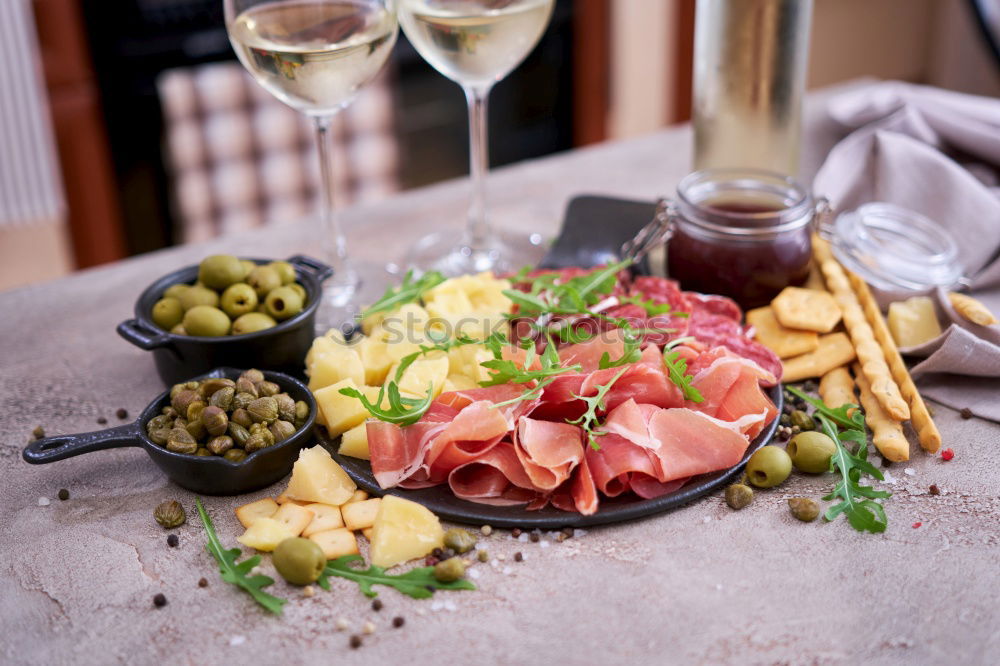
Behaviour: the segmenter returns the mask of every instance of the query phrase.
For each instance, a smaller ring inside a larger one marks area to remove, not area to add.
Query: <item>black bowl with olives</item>
[[[282,434],[281,438],[247,453],[246,442],[229,448],[244,450],[244,456],[207,455],[196,446],[194,453],[185,453],[183,448],[156,442],[150,424],[169,413],[183,387],[166,391],[150,403],[134,423],[94,432],[44,438],[33,441],[23,450],[23,460],[33,464],[45,464],[89,452],[120,447],[142,447],[167,476],[178,485],[194,492],[215,495],[233,495],[249,492],[272,484],[290,472],[300,449],[312,442],[317,406],[311,393],[303,383],[290,376],[278,372],[262,371],[263,380],[274,385],[295,403],[304,403],[308,413],[294,417],[294,431]],[[230,368],[219,368],[190,381],[229,380],[235,384],[246,371]],[[272,425],[281,420],[279,415],[274,419],[261,418]]]
[[[299,255],[282,262],[257,258],[235,258],[245,274],[232,278],[248,279],[253,267],[267,267],[275,263],[294,271],[294,279],[275,285],[254,285],[264,293],[283,292],[293,288],[299,298],[287,299],[295,302],[297,313],[281,320],[254,309],[230,319],[242,307],[247,307],[246,294],[231,293],[226,301],[229,307],[223,313],[222,306],[227,293],[224,288],[207,289],[199,279],[205,277],[202,265],[188,266],[159,278],[143,291],[135,305],[135,317],[118,324],[117,331],[120,336],[140,348],[152,352],[158,373],[165,384],[172,385],[217,367],[251,364],[257,367],[294,374],[301,374],[305,356],[315,335],[315,317],[322,295],[322,282],[333,274],[332,268],[317,260]],[[179,312],[166,310],[177,309],[178,300],[174,295],[179,288],[189,290],[184,301],[191,301]],[[190,335],[181,323],[165,327],[179,316],[203,335]],[[272,306],[286,305],[284,300],[278,299]],[[253,305],[268,306],[262,298]],[[244,327],[238,325],[242,320],[249,323]]]

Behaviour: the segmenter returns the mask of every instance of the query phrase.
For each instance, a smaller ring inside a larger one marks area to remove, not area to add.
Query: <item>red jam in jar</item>
[[[671,232],[666,251],[667,275],[679,281],[685,290],[729,296],[746,309],[766,305],[786,286],[803,284],[808,277],[811,254],[811,224],[815,211],[814,202],[808,191],[793,180],[775,173],[753,170],[715,169],[691,173],[680,182],[671,212]]]

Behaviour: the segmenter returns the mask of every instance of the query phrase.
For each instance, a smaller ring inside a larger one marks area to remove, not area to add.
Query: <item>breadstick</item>
[[[909,444],[904,435],[902,426],[891,418],[883,409],[881,404],[874,396],[866,376],[857,363],[853,365],[854,371],[859,392],[860,403],[865,413],[865,422],[873,434],[872,439],[874,445],[885,458],[893,462],[902,462],[909,460]]]
[[[902,396],[890,372],[881,348],[876,341],[872,330],[865,317],[857,297],[851,288],[844,270],[833,257],[825,241],[815,237],[814,242],[814,252],[830,290],[842,311],[844,324],[854,345],[859,362],[873,393],[890,416],[897,421],[904,421],[910,418],[909,406]]]
[[[866,282],[855,274],[848,272],[848,277],[857,294],[869,322],[887,360],[891,372],[910,408],[912,426],[917,433],[920,445],[926,451],[933,453],[938,451],[942,443],[941,435],[913,381],[878,306]]]
[[[978,300],[967,295],[953,292],[949,292],[948,296],[952,306],[960,315],[969,321],[978,325],[985,326],[989,326],[1000,323],[990,310]]]
[[[849,371],[844,365],[830,371],[822,376],[819,386],[819,394],[824,404],[831,409],[835,409],[847,404],[858,404],[854,392],[854,382]],[[852,414],[853,408],[847,413]]]

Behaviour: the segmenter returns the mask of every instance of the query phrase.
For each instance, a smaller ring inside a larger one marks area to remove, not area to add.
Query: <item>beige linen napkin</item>
[[[887,82],[841,94],[830,103],[829,114],[844,127],[854,130],[832,150],[814,179],[814,192],[827,197],[836,211],[850,210],[870,201],[885,201],[918,211],[946,228],[956,241],[972,294],[996,313],[1000,313],[1000,163],[1000,100],[897,82]],[[906,354],[926,358],[911,369],[923,395],[957,409],[967,408],[980,417],[1000,422],[1000,326],[985,327],[972,324],[953,311],[944,289],[934,291],[942,321],[951,323],[939,338],[918,347],[901,349]],[[890,296],[902,299],[915,293],[901,291]]]

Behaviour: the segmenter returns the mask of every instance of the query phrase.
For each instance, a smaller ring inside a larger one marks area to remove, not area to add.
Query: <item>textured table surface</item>
[[[36,424],[53,434],[94,430],[99,416],[115,424],[118,407],[135,414],[162,389],[149,355],[118,338],[113,327],[128,316],[138,292],[152,279],[216,250],[275,256],[311,251],[313,231],[301,225],[272,228],[223,241],[153,253],[52,283],[0,294],[0,595],[0,662],[37,664],[178,663],[433,663],[464,661],[478,664],[845,663],[994,663],[1000,646],[1000,614],[997,609],[1000,505],[996,460],[1000,426],[936,407],[937,421],[956,458],[947,463],[914,447],[911,462],[890,467],[889,529],[882,535],[858,534],[844,522],[799,524],[790,516],[784,500],[793,495],[821,496],[833,485],[832,476],[798,476],[775,490],[760,492],[750,508],[733,513],[717,494],[675,511],[633,523],[593,529],[564,542],[521,543],[500,529],[485,541],[490,552],[506,558],[495,567],[476,564],[478,591],[439,595],[433,600],[415,601],[387,589],[380,594],[386,608],[375,613],[353,583],[335,578],[332,591],[306,598],[280,580],[271,591],[290,600],[281,619],[261,612],[245,595],[220,580],[196,518],[177,530],[179,547],[168,548],[165,532],[151,520],[152,507],[166,498],[180,499],[193,514],[193,495],[170,484],[140,449],[107,450],[36,468],[21,461],[20,451]],[[592,193],[648,199],[670,192],[687,170],[691,145],[690,129],[679,128],[632,140],[568,153],[498,171],[489,182],[494,211],[513,228],[554,234],[565,203],[575,194]],[[414,239],[431,229],[460,227],[468,190],[464,181],[403,194],[376,206],[351,209],[344,214],[353,253],[372,271],[399,256]],[[811,175],[837,136],[822,114],[822,93],[809,99],[803,172]],[[278,493],[274,488],[237,498],[209,497],[204,501],[226,546],[241,532],[231,510],[244,501]],[[334,628],[341,616],[357,631],[369,619],[377,626],[358,651],[348,649],[348,633]],[[156,610],[151,598],[165,593],[168,605]],[[60,487],[72,493],[65,503],[55,498]],[[390,627],[396,615],[406,618],[404,628]]]

